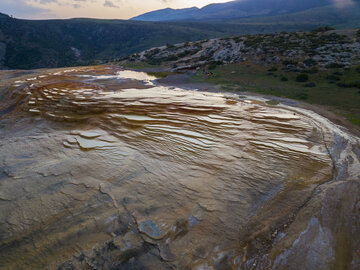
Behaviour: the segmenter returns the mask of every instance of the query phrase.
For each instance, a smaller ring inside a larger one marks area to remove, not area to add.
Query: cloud
[[[200,7],[210,3],[231,1],[229,0],[0,0],[0,11],[14,16],[18,18],[37,19],[67,18],[82,17],[86,17],[110,19],[127,19],[146,12],[169,7],[174,8],[182,8],[194,6]]]
[[[15,16],[17,18],[35,18],[40,16],[50,11],[46,8],[32,6],[31,4],[28,4],[26,0],[1,0],[0,3],[0,9],[2,13],[4,13]]]
[[[348,7],[354,4],[356,2],[353,0],[333,0],[334,4],[339,8],[343,8]]]
[[[35,2],[39,2],[41,4],[56,3],[58,3],[58,0],[38,0]]]
[[[114,3],[109,0],[106,0],[104,3],[104,7],[117,8],[118,8],[120,7],[114,4]]]

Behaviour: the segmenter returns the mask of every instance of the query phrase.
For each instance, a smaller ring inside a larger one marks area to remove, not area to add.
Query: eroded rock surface
[[[155,78],[142,73],[121,70],[115,67],[100,66],[52,71],[39,75],[20,77],[0,90],[0,269],[279,269],[358,269],[360,258],[360,223],[359,219],[360,147],[359,140],[315,113],[298,108],[281,105],[271,106],[260,98],[194,91],[157,85]]]

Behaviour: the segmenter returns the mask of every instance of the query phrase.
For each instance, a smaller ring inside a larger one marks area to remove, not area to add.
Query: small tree
[[[355,68],[358,73],[360,73],[360,65]]]
[[[299,82],[305,82],[309,80],[309,76],[307,74],[301,73],[303,74],[299,74],[296,78],[296,81]]]
[[[279,69],[275,66],[271,67],[269,70],[268,68],[268,72],[275,72]]]
[[[338,68],[343,68],[344,66],[344,64],[333,62],[328,64],[325,66],[325,67],[329,69]]]
[[[323,27],[319,27],[312,30],[313,33],[318,33],[325,32],[333,30],[335,30],[334,28],[327,26]]]

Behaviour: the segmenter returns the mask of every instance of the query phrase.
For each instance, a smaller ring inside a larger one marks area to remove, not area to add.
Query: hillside
[[[195,8],[189,9],[165,9],[151,12],[132,18],[132,20],[147,21],[175,21],[180,20],[184,21],[195,20],[233,19],[241,18],[265,16],[293,13],[302,11],[317,7],[320,7],[332,4],[334,2],[330,0],[320,0],[316,1],[308,0],[299,1],[295,0],[275,0],[271,1],[263,0],[240,0],[236,1],[232,1],[225,3],[208,5],[200,9]]]
[[[47,67],[58,67],[88,64],[96,60],[104,60],[124,57],[130,54],[168,43],[173,44],[181,42],[190,41],[248,33],[266,33],[284,30],[293,31],[301,29],[309,30],[317,26],[317,24],[307,24],[297,25],[293,24],[281,25],[248,23],[242,24],[235,22],[217,22],[216,24],[209,22],[194,23],[190,22],[175,23],[138,22],[134,21],[114,20],[81,19],[59,20],[23,20],[15,19],[5,15],[0,15],[0,68],[5,66],[16,69],[29,69]]]
[[[150,22],[115,20],[78,19],[60,20],[21,20],[12,18],[0,13],[0,69],[8,68],[17,69],[30,69],[48,67],[59,67],[91,64],[116,59],[154,47],[170,44],[245,34],[259,34],[272,33],[285,31],[292,32],[300,30],[309,31],[319,26],[332,26],[336,28],[355,28],[360,26],[359,16],[360,12],[360,4],[339,10],[329,6],[314,8],[300,12],[283,15],[270,16],[266,15],[253,18],[240,18],[231,19],[230,14],[226,20],[199,21],[195,22],[183,21],[159,22]],[[167,10],[171,18],[179,18],[171,10]],[[197,9],[185,9],[182,13],[197,12]],[[210,5],[206,10],[214,10],[215,5]],[[291,10],[300,10],[299,6]]]
[[[285,32],[274,34],[265,34],[240,36],[236,36],[229,38],[222,38],[176,44],[149,49],[138,54],[131,55],[127,60],[131,62],[146,62],[150,64],[162,65],[164,67],[168,67],[173,71],[191,69],[213,65],[248,62],[269,66],[284,63],[291,68],[300,70],[312,68],[312,67],[323,68],[333,65],[344,67],[351,66],[360,63],[360,34],[354,30],[342,31],[334,31],[329,28],[319,28],[309,32],[299,32],[289,33]]]
[[[111,59],[121,57],[150,47],[157,46],[167,43],[175,43],[190,40],[196,40],[221,35],[221,33],[209,30],[205,31],[190,27],[152,23],[131,22],[127,21],[117,20],[75,19],[67,20],[45,20],[41,21],[21,20],[15,19],[5,16],[0,16],[0,48],[6,48],[6,52],[1,59],[7,67],[21,69],[25,69],[45,67],[56,67],[73,65],[85,63],[98,59]],[[226,30],[223,35],[227,35]]]

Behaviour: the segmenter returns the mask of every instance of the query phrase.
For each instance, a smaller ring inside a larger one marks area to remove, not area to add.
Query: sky
[[[169,7],[174,8],[183,8],[196,6],[201,7],[211,3],[219,3],[228,2],[231,0],[0,0],[0,12],[19,18],[26,19],[40,19],[63,18],[85,17],[111,19],[127,19],[150,11]]]

